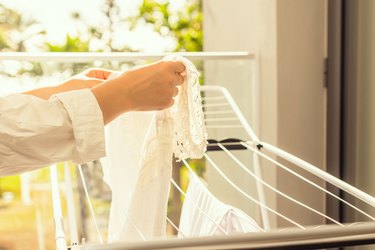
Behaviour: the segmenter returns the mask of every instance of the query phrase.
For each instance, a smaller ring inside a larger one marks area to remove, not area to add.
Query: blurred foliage
[[[139,13],[135,16],[128,18],[131,25],[130,27],[132,31],[139,25],[144,25],[144,23],[152,25],[154,31],[158,32],[161,36],[174,38],[176,42],[176,46],[174,51],[202,51],[203,47],[202,22],[203,22],[202,5],[201,0],[187,0],[186,4],[183,9],[176,11],[171,10],[169,1],[143,0],[139,8]]]
[[[23,52],[28,50],[30,46],[34,46],[33,41],[39,39],[44,40],[46,32],[38,22],[31,18],[26,18],[16,11],[0,3],[0,51],[5,52]],[[11,75],[23,75],[25,74],[38,76],[44,74],[40,62],[27,62],[24,67],[20,68],[15,72]],[[9,73],[4,71],[0,71],[1,74],[6,75],[10,75]]]
[[[16,11],[1,4],[0,5],[0,51],[11,51],[20,52],[27,51],[28,47],[27,43],[31,41],[36,38],[43,38],[46,33],[45,31],[38,22],[31,18],[26,18]]]
[[[41,50],[55,52],[120,51],[137,51],[125,44],[120,44],[114,45],[113,40],[115,28],[120,23],[126,23],[131,31],[142,25],[151,25],[154,31],[161,35],[159,36],[172,38],[176,41],[174,51],[202,51],[202,22],[203,20],[201,0],[187,0],[182,9],[174,10],[170,7],[169,1],[146,0],[141,1],[137,15],[127,17],[123,17],[120,11],[120,7],[115,0],[105,0],[102,10],[105,20],[102,25],[96,26],[91,25],[85,20],[81,16],[79,12],[75,12],[70,15],[76,22],[76,26],[81,28],[75,36],[68,33],[64,44],[56,44],[46,41],[46,33],[41,24],[30,18],[26,19],[18,12],[10,8],[0,4],[0,51],[14,51],[18,52],[29,51],[28,43],[38,37],[41,44],[37,45]],[[99,48],[92,49],[92,43],[102,44]]]
[[[171,38],[175,41],[175,46],[171,51],[202,51],[202,23],[203,19],[202,10],[202,4],[201,0],[187,0],[183,7],[179,9],[172,9],[169,1],[148,0],[144,0],[139,3],[138,13],[132,16],[123,16],[121,13],[121,6],[118,0],[103,0],[103,6],[100,13],[103,20],[100,25],[94,26],[90,24],[83,18],[79,12],[75,12],[71,13],[71,17],[76,23],[76,30],[75,35],[70,34],[66,34],[66,38],[64,43],[60,44],[47,41],[46,33],[41,24],[30,18],[27,19],[16,11],[4,5],[0,4],[0,51],[12,51],[17,52],[30,51],[30,47],[37,48],[42,51],[55,52],[135,52],[138,51],[125,43],[114,43],[114,39],[117,27],[122,24],[122,27],[127,27],[132,31],[138,27],[144,25],[148,25],[161,36]],[[27,66],[9,75],[14,76],[24,74],[40,76],[44,74],[43,67],[38,63],[33,63],[29,62]],[[72,74],[78,73],[86,68],[97,66],[92,63],[86,63],[84,64],[77,64],[71,67],[65,64],[59,65],[57,70],[64,72],[68,70]],[[121,65],[111,62],[104,62],[100,66],[106,68],[121,68]],[[201,69],[202,65],[199,63],[197,68]],[[8,73],[1,71],[2,75]]]
[[[89,41],[81,39],[78,37],[72,37],[71,35],[67,34],[65,44],[59,45],[54,44],[46,42],[47,51],[52,52],[88,52],[89,50]]]
[[[201,0],[187,0],[182,9],[177,10],[173,10],[170,5],[169,1],[145,0],[141,1],[137,14],[129,17],[123,17],[120,10],[121,8],[116,0],[105,0],[101,13],[105,20],[100,26],[93,26],[81,17],[80,13],[76,12],[72,13],[72,18],[76,21],[77,27],[81,28],[76,37],[67,36],[65,44],[59,46],[54,44],[46,43],[48,51],[63,51],[68,52],[87,51],[126,52],[136,52],[137,50],[125,44],[113,44],[117,26],[124,23],[124,27],[129,27],[130,31],[134,31],[138,27],[144,25],[150,25],[154,31],[163,37],[173,38],[175,41],[175,47],[172,51],[202,51],[203,47],[202,22],[203,22],[202,5]],[[92,43],[100,44],[100,47],[93,49]]]

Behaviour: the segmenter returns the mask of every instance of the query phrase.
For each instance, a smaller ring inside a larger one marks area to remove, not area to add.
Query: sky
[[[101,10],[104,4],[104,0],[0,0],[1,3],[18,11],[26,17],[31,17],[40,22],[47,31],[47,38],[49,42],[56,43],[63,43],[67,33],[74,34],[76,30],[76,25],[71,18],[71,13],[75,12],[79,12],[82,18],[92,25],[99,25],[102,21]],[[174,46],[172,39],[164,39],[154,32],[151,27],[143,26],[132,32],[127,31],[126,27],[120,32],[116,33],[117,42],[125,43],[136,49],[142,50],[146,52],[160,52]],[[123,15],[131,15],[137,12],[137,8],[141,0],[118,0],[117,3],[120,7]],[[182,8],[186,0],[170,0],[171,7],[174,9]]]

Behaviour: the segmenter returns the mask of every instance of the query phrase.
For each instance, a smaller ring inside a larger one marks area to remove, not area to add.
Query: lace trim
[[[174,139],[175,143],[173,151],[176,158],[180,160],[191,158],[193,159],[202,158],[206,150],[207,142],[207,135],[202,107],[202,102],[200,93],[199,72],[191,61],[179,55],[168,55],[162,59],[165,60],[173,60],[181,62],[185,65],[186,69],[185,83],[179,87],[179,93],[175,101],[175,105],[170,109],[174,122]]]

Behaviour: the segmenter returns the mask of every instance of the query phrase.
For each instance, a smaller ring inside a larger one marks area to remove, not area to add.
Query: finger
[[[173,97],[177,96],[179,92],[179,89],[176,87],[173,88],[172,97]]]
[[[95,69],[91,69],[87,72],[86,76],[100,79],[106,80],[108,77],[113,71],[108,70],[104,69],[99,69],[93,68]]]
[[[186,68],[184,64],[178,61],[174,61],[174,69],[176,73],[180,73],[184,72]]]
[[[182,85],[184,82],[184,77],[177,73],[175,74],[175,78],[173,82],[174,85]]]
[[[170,101],[168,104],[167,104],[165,108],[168,108],[173,106],[175,102],[175,101],[172,97]]]

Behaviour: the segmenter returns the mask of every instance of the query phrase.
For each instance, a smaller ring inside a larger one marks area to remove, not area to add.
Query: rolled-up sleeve
[[[66,92],[55,95],[48,101],[31,95],[19,94],[12,95],[0,98],[0,175],[10,175],[32,170],[49,165],[53,163],[72,160],[78,164],[98,159],[105,156],[104,129],[103,117],[99,106],[94,96],[89,89]]]

